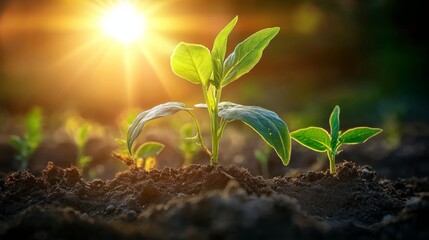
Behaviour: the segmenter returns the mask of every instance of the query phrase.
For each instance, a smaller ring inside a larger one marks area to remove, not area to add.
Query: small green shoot
[[[234,103],[220,101],[223,88],[250,71],[261,59],[263,52],[270,42],[278,33],[280,29],[276,27],[263,29],[253,34],[237,45],[233,52],[225,59],[228,38],[239,18],[235,17],[216,37],[211,51],[203,45],[186,43],[182,42],[177,45],[171,56],[171,66],[174,73],[178,76],[194,84],[201,85],[205,104],[197,104],[196,107],[207,109],[210,121],[211,135],[211,151],[206,147],[203,141],[198,121],[190,108],[185,107],[184,103],[170,102],[156,106],[139,114],[128,130],[127,139],[128,151],[132,156],[133,148],[133,143],[140,134],[144,126],[148,121],[158,118],[168,116],[180,111],[186,111],[194,121],[197,131],[197,138],[198,144],[210,157],[210,164],[215,167],[218,163],[219,145],[221,136],[227,123],[236,120],[240,120],[257,132],[270,146],[274,148],[284,165],[289,164],[291,145],[290,135],[287,126],[276,113],[260,107],[239,105]]]
[[[260,150],[255,150],[254,153],[255,158],[257,159],[261,167],[262,175],[266,177],[269,177],[269,171],[268,164],[269,156],[272,151],[272,148],[266,147],[264,149]]]
[[[76,145],[77,149],[77,158],[78,166],[83,169],[92,161],[92,157],[85,154],[85,147],[89,139],[89,133],[93,127],[91,123],[87,122],[80,118],[76,117],[71,117],[66,120],[65,129],[66,131],[73,140]]]
[[[165,145],[162,144],[157,142],[146,142],[140,146],[135,153],[133,157],[135,159],[137,168],[142,168],[147,171],[153,169],[156,163],[156,159],[155,157],[164,149]]]
[[[14,135],[10,137],[10,144],[13,148],[17,150],[17,154],[15,157],[18,163],[18,169],[22,170],[26,169],[28,165],[28,161],[31,156],[40,144],[43,138],[43,133],[42,129],[43,117],[42,112],[40,108],[35,108],[29,112],[25,119],[25,131],[22,137]]]
[[[157,142],[145,142],[137,149],[133,155],[130,155],[126,153],[113,153],[113,156],[117,158],[133,169],[143,169],[147,171],[153,169],[156,163],[156,156],[166,147],[162,144]]]
[[[150,142],[146,142],[139,146],[139,148],[135,151],[133,155],[129,155],[128,152],[127,143],[126,139],[116,138],[115,140],[119,145],[116,153],[113,153],[113,157],[114,156],[125,163],[133,168],[149,170],[155,167],[156,161],[156,156],[163,150],[165,146],[161,143],[152,141]],[[121,118],[118,123],[119,131],[122,136],[126,134],[130,125],[139,113],[138,109],[129,109]]]
[[[369,139],[383,131],[379,128],[361,127],[352,128],[341,134],[340,127],[340,119],[339,121],[340,110],[340,106],[335,106],[330,116],[329,122],[331,131],[330,135],[325,129],[317,127],[310,127],[298,130],[291,133],[291,137],[300,144],[312,150],[319,152],[326,152],[330,162],[330,173],[335,174],[335,157],[341,152],[340,148],[342,144],[352,145],[366,142]]]

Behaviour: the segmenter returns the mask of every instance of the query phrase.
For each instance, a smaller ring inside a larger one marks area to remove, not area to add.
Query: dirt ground
[[[265,178],[252,176],[248,170],[234,166],[222,166],[215,168],[205,165],[193,165],[181,168],[167,168],[152,171],[130,170],[121,173],[111,180],[95,180],[86,182],[77,168],[61,168],[49,163],[39,178],[26,171],[15,172],[0,182],[0,239],[73,239],[77,238],[106,239],[281,239],[289,238],[296,239],[429,239],[429,230],[424,217],[429,214],[429,181],[428,177],[391,180],[378,178],[376,173],[370,166],[359,166],[351,162],[345,162],[337,165],[338,171],[334,176],[326,172],[310,172],[290,177]]]

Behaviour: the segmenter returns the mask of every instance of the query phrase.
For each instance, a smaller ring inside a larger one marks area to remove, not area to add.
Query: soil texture
[[[277,177],[268,179],[254,176],[246,169],[234,166],[220,166],[216,168],[204,165],[193,165],[177,169],[167,168],[160,170],[145,171],[133,169],[118,174],[114,179],[85,181],[77,168],[60,168],[50,162],[39,177],[27,171],[18,171],[4,177],[0,184],[0,239],[224,239],[403,239],[429,239],[429,230],[424,217],[429,215],[429,181],[428,177],[391,180],[378,178],[376,173],[370,166],[360,166],[348,161],[337,165],[337,173],[332,175],[327,172],[310,172],[292,177]]]

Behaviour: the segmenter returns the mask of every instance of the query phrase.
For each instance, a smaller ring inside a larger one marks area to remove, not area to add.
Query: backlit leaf
[[[221,84],[223,87],[236,80],[243,75],[247,73],[258,63],[262,56],[263,51],[267,47],[270,42],[279,32],[280,28],[276,27],[261,30],[255,33],[236,46],[235,50],[228,56],[224,63],[223,72],[223,78]]]
[[[134,141],[138,137],[142,130],[145,124],[149,121],[154,119],[171,115],[177,112],[182,110],[186,111],[193,110],[190,108],[186,108],[184,103],[177,102],[166,102],[168,103],[161,104],[154,107],[139,114],[130,126],[128,130],[127,137],[127,145],[130,155],[132,155],[132,146]]]
[[[322,128],[316,127],[307,127],[309,128],[300,129],[291,133],[291,137],[296,140],[296,141],[302,145],[315,151],[322,152],[324,152],[331,148],[330,147],[331,138],[326,130]]]
[[[287,125],[281,120],[277,114],[269,110],[255,106],[245,106],[228,102],[223,102],[219,104],[219,116],[227,121],[240,120],[257,132],[276,152],[281,159],[284,165],[288,164],[290,159],[291,143],[289,132]]]
[[[223,69],[223,65],[227,48],[227,45],[228,37],[231,32],[235,26],[238,20],[238,16],[236,16],[216,37],[213,45],[212,54],[213,69],[214,81],[216,87],[219,88],[221,79],[222,79]]]
[[[367,140],[383,131],[379,128],[361,127],[357,127],[348,130],[342,134],[339,138],[340,143],[349,144],[357,144],[366,142]]]
[[[200,84],[207,85],[208,80],[212,73],[212,61],[210,51],[204,46],[196,44],[192,44],[180,42],[176,47],[173,52],[171,56],[171,66],[174,73],[178,76],[195,84]]]

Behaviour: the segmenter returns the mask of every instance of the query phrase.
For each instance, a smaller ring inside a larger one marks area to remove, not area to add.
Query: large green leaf
[[[184,103],[176,102],[166,102],[168,103],[161,104],[154,107],[139,114],[130,126],[128,130],[127,137],[127,145],[129,153],[132,155],[132,146],[134,141],[140,134],[145,124],[149,121],[154,119],[171,115],[181,110],[188,111],[193,110],[190,108],[186,108]]]
[[[139,158],[146,159],[150,157],[154,157],[156,156],[164,149],[165,145],[161,143],[157,142],[151,142],[153,141],[149,142],[146,142],[140,146],[137,150],[135,155]]]
[[[366,142],[367,140],[383,131],[379,128],[361,127],[357,127],[348,130],[342,134],[339,138],[340,143],[349,144],[357,144]]]
[[[173,52],[171,56],[171,66],[173,71],[176,75],[189,81],[195,84],[201,84],[206,85],[212,73],[212,63],[210,51],[204,46],[196,44],[192,44],[180,42],[176,47]]]
[[[309,128],[300,129],[291,133],[291,137],[296,140],[296,141],[302,145],[315,151],[322,152],[324,152],[330,149],[331,138],[326,130],[322,128],[316,127],[307,127]]]
[[[281,120],[277,114],[269,110],[255,106],[245,106],[228,102],[223,102],[219,104],[219,116],[227,121],[240,120],[257,132],[277,153],[284,165],[288,164],[290,159],[291,143],[289,132],[287,125]]]
[[[255,33],[240,43],[224,62],[223,73],[223,78],[221,84],[223,87],[234,81],[251,70],[260,60],[263,52],[270,42],[279,32],[280,28],[275,27],[261,30]]]
[[[217,36],[215,39],[213,46],[212,53],[213,70],[214,82],[216,87],[219,88],[221,79],[222,79],[223,69],[223,65],[227,48],[227,45],[228,37],[231,32],[235,26],[238,20],[238,16],[236,16]]]
[[[331,144],[331,148],[333,149],[336,147],[338,138],[339,136],[340,122],[339,118],[340,112],[340,108],[339,106],[335,106],[330,116],[329,121],[331,132],[331,139],[332,137]]]

